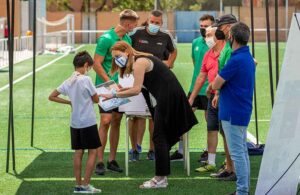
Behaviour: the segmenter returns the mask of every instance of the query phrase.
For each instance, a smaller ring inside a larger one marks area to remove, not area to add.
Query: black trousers
[[[170,174],[170,158],[169,153],[171,148],[168,143],[167,138],[167,136],[163,128],[156,128],[155,121],[154,122],[154,127],[153,138],[155,153],[155,175],[158,176],[166,176]]]

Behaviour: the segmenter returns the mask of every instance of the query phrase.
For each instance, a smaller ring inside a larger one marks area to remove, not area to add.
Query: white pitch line
[[[256,120],[259,122],[270,122],[270,119],[262,119],[260,120]],[[255,122],[255,120],[250,120],[250,122]]]
[[[65,54],[55,59],[44,65],[40,67],[35,70],[36,73],[45,68],[51,65],[61,59],[67,56],[68,55],[70,54],[68,53]],[[13,84],[15,84],[27,78],[28,77],[29,77],[33,74],[33,70],[32,72],[30,72],[14,81]],[[9,84],[6,85],[0,88],[0,92],[5,90],[5,89],[9,88]],[[77,50],[83,47],[84,46],[86,45],[82,45],[74,49]]]

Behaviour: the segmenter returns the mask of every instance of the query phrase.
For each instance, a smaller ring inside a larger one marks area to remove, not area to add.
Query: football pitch
[[[14,81],[19,81],[14,84],[14,110],[16,161],[16,172],[13,172],[11,165],[9,174],[5,173],[6,165],[7,131],[8,119],[9,91],[7,86],[8,82],[8,69],[0,69],[0,194],[69,194],[73,193],[74,181],[72,163],[72,157],[73,153],[70,149],[70,143],[69,120],[72,109],[68,106],[47,101],[49,94],[73,73],[73,53],[68,55],[41,55],[37,57],[36,89],[34,147],[30,147],[31,126],[32,74],[32,59],[14,65]],[[140,190],[137,186],[154,175],[154,163],[145,159],[149,144],[148,130],[146,130],[142,146],[143,152],[139,162],[129,163],[129,177],[125,177],[125,173],[120,174],[108,172],[103,176],[93,175],[91,184],[98,188],[102,189],[103,194],[227,194],[235,190],[235,182],[218,181],[210,178],[208,173],[202,175],[193,171],[201,165],[197,161],[201,152],[206,146],[206,126],[203,111],[196,111],[199,124],[193,127],[189,134],[189,142],[191,154],[191,176],[187,176],[182,162],[171,162],[171,174],[169,178],[169,185],[167,189],[147,190]],[[268,132],[272,106],[271,106],[268,56],[266,43],[255,43],[255,57],[258,62],[256,73],[259,142],[265,143]],[[187,93],[188,92],[193,72],[193,66],[191,56],[191,44],[178,44],[178,54],[173,71]],[[124,169],[125,149],[125,117],[123,117],[121,128],[117,159],[120,166]],[[251,156],[251,194],[254,193],[259,171],[261,156]],[[221,165],[225,157],[223,149],[222,139],[219,135],[219,141],[217,159],[217,166]],[[247,132],[255,137],[254,112]],[[94,54],[95,45],[81,45],[79,50],[86,50]],[[280,43],[279,57],[281,66],[283,58],[285,43]],[[275,65],[273,61],[273,75],[275,88]],[[95,71],[90,71],[89,75],[95,80]],[[97,105],[94,110],[98,113]],[[106,156],[109,150],[107,145]],[[176,150],[176,146],[171,150]],[[274,47],[272,51],[274,56]]]

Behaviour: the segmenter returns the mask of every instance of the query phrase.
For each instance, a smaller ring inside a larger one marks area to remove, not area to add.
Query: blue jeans
[[[234,163],[237,179],[237,183],[236,181],[237,188],[236,193],[239,195],[246,195],[249,193],[250,179],[250,164],[247,146],[246,142],[247,138],[247,126],[241,126],[233,125],[228,121],[223,121],[222,119],[222,125],[225,135],[230,155]]]

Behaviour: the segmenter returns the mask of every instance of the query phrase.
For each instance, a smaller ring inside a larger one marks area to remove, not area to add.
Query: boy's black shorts
[[[95,125],[84,128],[74,128],[70,127],[71,137],[71,145],[72,149],[76,150],[83,149],[95,149],[101,146],[100,138],[98,132],[97,124],[95,124]]]

